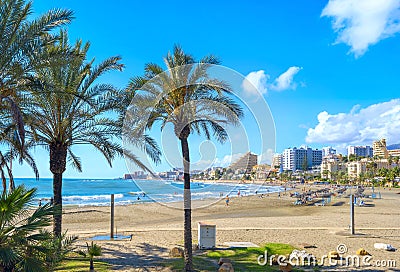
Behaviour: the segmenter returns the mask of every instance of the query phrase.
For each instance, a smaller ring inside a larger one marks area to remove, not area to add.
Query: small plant
[[[65,232],[59,237],[54,237],[54,235],[48,231],[44,230],[39,232],[43,234],[49,236],[49,238],[46,242],[42,243],[42,247],[46,248],[46,253],[43,259],[47,265],[51,272],[56,267],[72,252],[76,249],[74,245],[78,238],[77,236],[67,236],[67,233]]]
[[[87,243],[86,242],[87,247],[87,251],[86,252],[80,251],[79,254],[89,258],[90,264],[90,268],[89,268],[91,272],[94,271],[94,257],[97,256],[101,256],[102,252],[101,251],[101,247],[98,245],[93,243],[93,240],[90,245]]]

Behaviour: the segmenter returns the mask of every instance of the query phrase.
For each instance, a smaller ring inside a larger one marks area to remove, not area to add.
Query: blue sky
[[[100,79],[122,87],[126,85],[130,77],[143,74],[144,63],[153,62],[162,64],[162,57],[178,42],[186,51],[199,58],[211,53],[221,58],[222,64],[246,76],[262,91],[274,118],[276,129],[276,151],[280,152],[285,148],[306,144],[318,148],[329,145],[342,150],[349,144],[371,144],[374,139],[386,137],[389,144],[400,142],[400,102],[399,98],[400,28],[400,0],[370,0],[290,1],[286,0],[256,1],[95,1],[60,0],[56,1],[34,1],[34,14],[40,14],[53,7],[73,9],[76,18],[68,27],[71,41],[80,38],[91,43],[90,56],[100,60],[113,55],[120,55],[126,68],[123,72],[108,74]],[[128,171],[123,160],[117,160],[111,170],[99,153],[91,152],[92,148],[79,148],[75,151],[82,157],[84,173],[78,173],[70,168],[65,172],[66,177],[117,177]],[[38,148],[35,153],[42,177],[49,177],[48,154]],[[15,169],[15,176],[31,176],[30,169],[24,166]],[[170,167],[164,164],[159,169]]]

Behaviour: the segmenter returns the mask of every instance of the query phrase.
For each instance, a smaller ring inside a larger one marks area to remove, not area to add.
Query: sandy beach
[[[395,260],[397,268],[390,270],[386,268],[364,267],[357,269],[361,271],[373,270],[400,271],[400,251],[392,252],[374,249],[374,243],[388,243],[400,249],[400,189],[380,189],[382,199],[364,199],[366,205],[362,207],[355,207],[356,236],[349,236],[350,215],[349,198],[345,196],[334,197],[331,203],[325,206],[316,206],[312,205],[298,206],[293,205],[294,199],[286,195],[271,194],[263,198],[256,196],[236,197],[230,198],[229,208],[222,199],[218,202],[200,209],[194,209],[192,213],[193,242],[197,244],[197,223],[205,221],[217,224],[217,246],[223,247],[225,242],[250,242],[260,245],[270,242],[288,243],[300,249],[306,244],[316,245],[306,251],[319,257],[333,250],[340,244],[346,244],[349,254],[354,255],[357,249],[364,248],[371,254],[374,260]],[[183,244],[183,211],[156,203],[115,206],[115,223],[117,234],[132,235],[132,240],[127,239],[119,241],[97,241],[103,248],[103,259],[113,264],[113,269],[123,271],[169,271],[159,267],[159,263],[168,258],[169,249]],[[107,235],[110,230],[110,207],[69,207],[64,209],[63,227],[70,234],[77,234],[80,238],[78,245],[83,245],[86,239],[95,235]],[[349,268],[338,268],[334,271],[349,271]],[[370,189],[365,192],[370,195]]]

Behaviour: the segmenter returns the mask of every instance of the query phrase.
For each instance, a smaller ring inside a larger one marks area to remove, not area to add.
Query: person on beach
[[[238,194],[237,192],[238,197],[240,197],[240,190],[238,190]]]
[[[226,204],[226,206],[229,206],[229,196],[227,195],[225,200]]]
[[[38,205],[40,208],[42,205],[41,199],[40,198]]]

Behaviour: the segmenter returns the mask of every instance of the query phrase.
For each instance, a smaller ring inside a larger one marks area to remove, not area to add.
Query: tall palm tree
[[[42,257],[48,253],[46,247],[42,247],[44,242],[48,242],[51,238],[47,233],[38,231],[51,224],[51,216],[55,210],[50,204],[46,204],[36,209],[32,212],[33,203],[36,191],[36,189],[27,190],[23,186],[19,186],[13,191],[8,193],[5,191],[1,194],[0,199],[0,271],[8,272],[15,271],[48,271]]]
[[[35,65],[43,65],[46,60],[35,57],[37,51],[45,44],[53,40],[55,37],[49,34],[52,30],[59,26],[69,23],[72,18],[72,11],[58,9],[49,11],[34,20],[27,20],[32,13],[32,2],[27,2],[24,0],[0,0],[0,112],[6,111],[17,126],[17,140],[24,144],[25,133],[21,113],[18,105],[23,96],[21,93],[25,88],[26,78],[30,76]]]
[[[123,67],[118,56],[109,58],[95,66],[92,60],[87,62],[86,57],[89,47],[89,43],[83,44],[79,40],[72,48],[68,43],[68,38],[66,32],[61,32],[59,42],[47,46],[42,54],[46,55],[54,51],[72,51],[70,56],[50,59],[48,67],[40,67],[35,71],[37,79],[30,84],[31,92],[31,105],[28,111],[30,118],[27,123],[32,128],[32,137],[49,151],[50,163],[50,170],[53,174],[53,203],[62,209],[62,192],[63,174],[66,169],[67,159],[78,171],[82,171],[81,159],[71,151],[72,146],[85,144],[92,146],[100,152],[111,166],[114,158],[124,154],[122,146],[115,140],[121,137],[121,126],[114,116],[113,112],[116,107],[116,100],[108,99],[118,91],[110,84],[94,84],[100,76],[109,71],[121,71]],[[53,231],[56,236],[60,236],[62,229],[62,214],[56,214],[54,218]],[[139,166],[143,166],[135,156],[127,154],[129,158]],[[157,154],[157,147],[150,151]]]
[[[127,88],[133,92],[137,91],[134,100],[137,104],[133,106],[137,112],[138,128],[144,128],[151,129],[156,123],[160,122],[163,129],[167,123],[173,124],[175,136],[180,140],[184,173],[184,241],[185,271],[193,271],[192,254],[191,209],[190,176],[190,156],[188,140],[189,135],[195,132],[199,134],[203,133],[209,140],[213,135],[219,142],[224,142],[227,138],[227,133],[223,125],[230,124],[236,124],[243,113],[241,107],[232,99],[225,94],[231,94],[231,89],[226,83],[215,78],[210,78],[208,71],[211,65],[219,64],[219,60],[211,55],[203,58],[197,62],[194,57],[184,52],[180,46],[174,46],[173,51],[168,53],[164,60],[167,69],[165,73],[158,64],[145,64],[145,75],[133,78]],[[148,120],[143,120],[142,110],[148,113]]]

